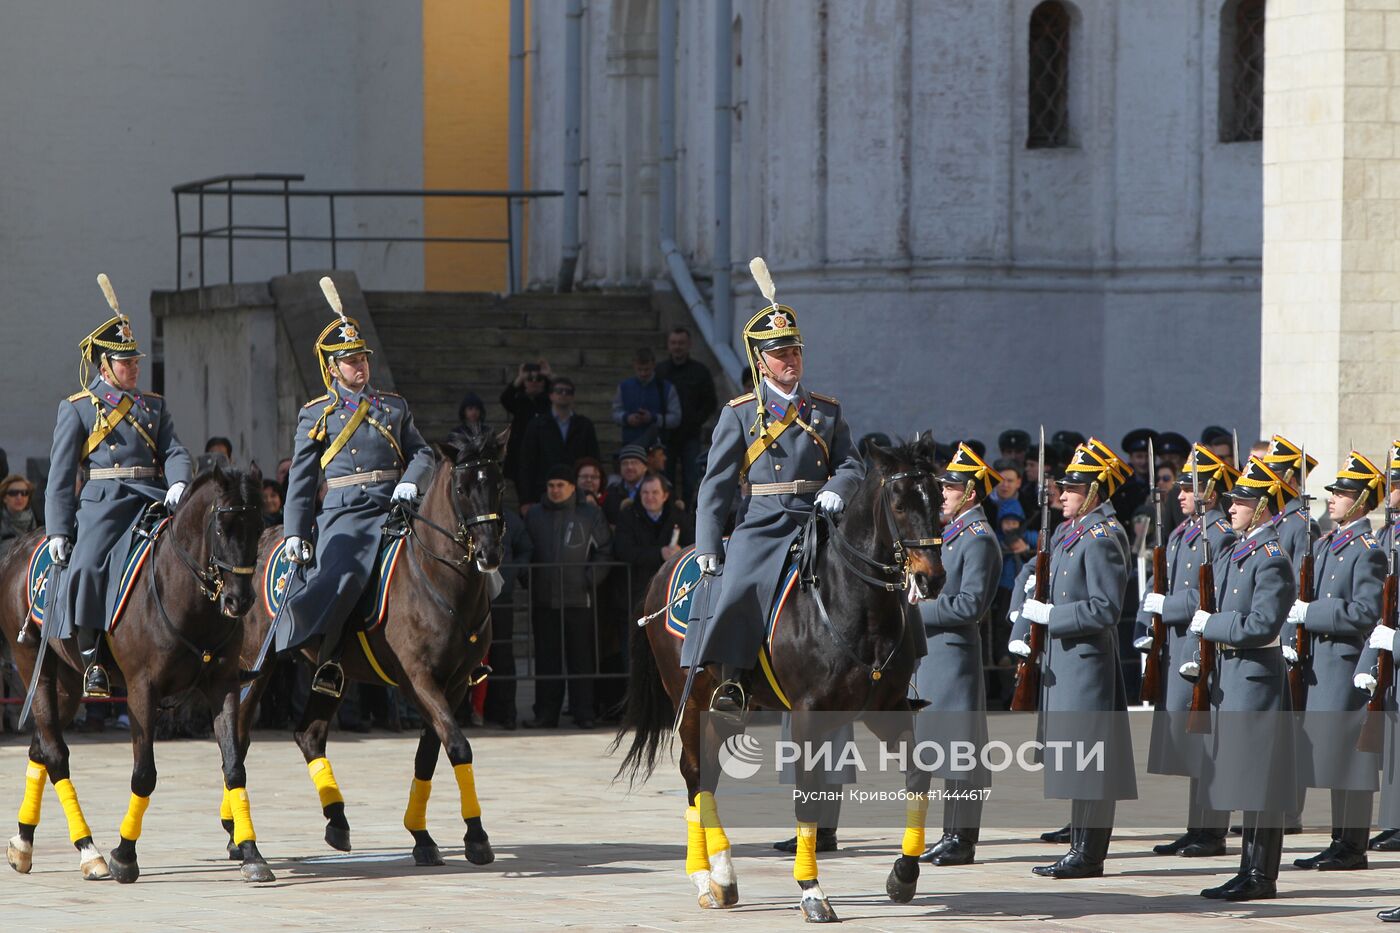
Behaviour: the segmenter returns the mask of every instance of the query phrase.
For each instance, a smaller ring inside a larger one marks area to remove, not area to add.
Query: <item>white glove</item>
[[[1008,644],[1008,652],[1022,658],[1029,657],[1030,651],[1030,647],[1028,643],[1019,639],[1013,639]]]
[[[1021,615],[1033,624],[1048,624],[1052,607],[1052,604],[1040,602],[1034,599],[1027,599],[1023,605]]]
[[[1307,611],[1310,604],[1301,600],[1297,600],[1290,608],[1287,617],[1288,622],[1300,625],[1304,625]]]
[[[1134,647],[1141,652],[1150,652],[1153,642],[1153,638],[1149,635],[1145,635],[1134,640]]]
[[[1160,615],[1164,606],[1165,594],[1161,594],[1153,592],[1146,594],[1143,598],[1141,608],[1145,613]]]
[[[1032,572],[1028,577],[1023,586],[1023,593],[1028,596],[1034,592],[1037,580],[1036,575]]]
[[[311,559],[312,551],[311,546],[301,538],[297,536],[289,536],[283,544],[283,552],[289,561],[300,564],[305,563]]]
[[[1369,647],[1385,651],[1393,651],[1396,629],[1381,625],[1377,625],[1372,631],[1368,640]]]
[[[697,557],[697,565],[703,574],[713,575],[718,573],[719,565],[719,560],[717,555],[713,554],[702,554]]]
[[[168,489],[164,499],[164,504],[167,509],[173,511],[181,500],[188,484],[181,482],[177,482],[172,485]]]
[[[415,499],[418,495],[418,488],[413,482],[400,482],[394,489],[391,495],[391,501],[400,502],[407,502]]]
[[[818,493],[815,501],[817,506],[828,513],[835,514],[839,514],[844,508],[844,500],[837,494],[829,490],[823,490]]]
[[[1212,614],[1198,609],[1193,616],[1188,628],[1192,633],[1199,634],[1203,633],[1207,622]]]
[[[1009,613],[1008,619],[1013,625],[1017,622],[1021,614],[1019,610],[1014,610]]]
[[[1180,676],[1189,680],[1196,680],[1199,676],[1199,662],[1192,660],[1184,663],[1180,666],[1179,671]]]
[[[1367,673],[1360,673],[1355,675],[1353,682],[1355,688],[1361,690],[1374,694],[1378,682],[1375,677]]]
[[[1283,656],[1288,664],[1292,665],[1298,663],[1298,656],[1296,650],[1292,647],[1286,645],[1282,645],[1281,649]]]
[[[70,540],[67,536],[55,535],[48,538],[47,545],[50,557],[54,562],[62,564],[67,562],[71,549]]]

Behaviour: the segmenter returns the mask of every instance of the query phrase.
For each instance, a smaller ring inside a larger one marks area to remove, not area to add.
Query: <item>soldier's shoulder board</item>
[[[404,396],[399,393],[391,391],[379,391],[375,393],[381,397],[393,398],[395,399],[404,400]]]
[[[1275,541],[1268,541],[1263,543],[1263,549],[1266,554],[1271,557],[1277,557],[1284,556],[1283,548]]]
[[[1375,549],[1379,547],[1378,543],[1374,535],[1369,532],[1365,532],[1360,536],[1360,540],[1367,549]]]
[[[984,521],[978,520],[971,523],[967,526],[967,530],[974,535],[979,536],[984,536],[990,534],[990,529]]]
[[[87,392],[85,390],[74,393],[67,397],[66,401],[71,402],[76,402],[83,399],[87,396]]]
[[[755,401],[756,397],[752,391],[730,400],[727,404],[730,407],[735,407]]]
[[[329,394],[325,394],[313,399],[302,406],[303,410],[319,404],[323,404],[329,400]]]
[[[809,392],[811,398],[833,405],[839,406],[840,404],[838,400],[831,396],[815,392]]]
[[[1230,525],[1222,519],[1217,519],[1214,524],[1217,529],[1223,533],[1229,533],[1233,530],[1231,525]]]
[[[1089,533],[1096,538],[1103,538],[1108,536],[1110,529],[1110,522],[1106,521],[1095,525],[1089,529]]]

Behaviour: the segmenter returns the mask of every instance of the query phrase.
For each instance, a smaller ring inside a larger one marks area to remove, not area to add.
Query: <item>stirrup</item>
[[[748,696],[738,678],[728,678],[717,685],[710,698],[709,712],[734,723],[742,723],[748,712]],[[737,701],[733,695],[737,693]]]
[[[83,681],[83,697],[88,698],[104,699],[110,697],[110,684],[107,673],[101,664],[94,662],[85,669]]]
[[[311,684],[311,691],[338,699],[342,697],[345,681],[343,669],[337,661],[331,660],[321,664],[314,673]]]

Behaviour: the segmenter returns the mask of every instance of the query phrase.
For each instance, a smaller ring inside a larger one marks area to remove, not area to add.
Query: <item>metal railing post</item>
[[[231,179],[226,182],[226,232],[227,254],[227,282],[231,285],[234,280],[233,234],[234,230],[233,205],[233,185]]]
[[[290,224],[290,180],[284,179],[282,183],[283,189],[284,227],[285,235],[284,239],[286,274],[292,274],[292,244]]]

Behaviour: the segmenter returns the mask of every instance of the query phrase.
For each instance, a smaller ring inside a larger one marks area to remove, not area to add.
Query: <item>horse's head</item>
[[[252,581],[258,556],[258,541],[264,529],[261,506],[261,475],[255,465],[249,473],[216,467],[201,477],[190,492],[188,506],[206,498],[195,495],[204,488],[211,490],[207,503],[201,506],[208,556],[207,573],[222,614],[229,618],[242,617],[252,606],[255,594]]]
[[[504,524],[502,500],[504,477],[501,460],[509,435],[508,428],[498,434],[484,432],[473,434],[458,432],[443,446],[451,461],[451,494],[459,528],[469,538],[471,554],[479,571],[489,573],[500,565],[504,557]]]
[[[905,566],[911,600],[915,601],[937,597],[946,577],[940,554],[942,528],[940,495],[936,478],[935,451],[931,437],[922,437],[888,449],[872,443],[868,449],[877,483],[873,515],[876,523],[884,522],[895,549]]]

